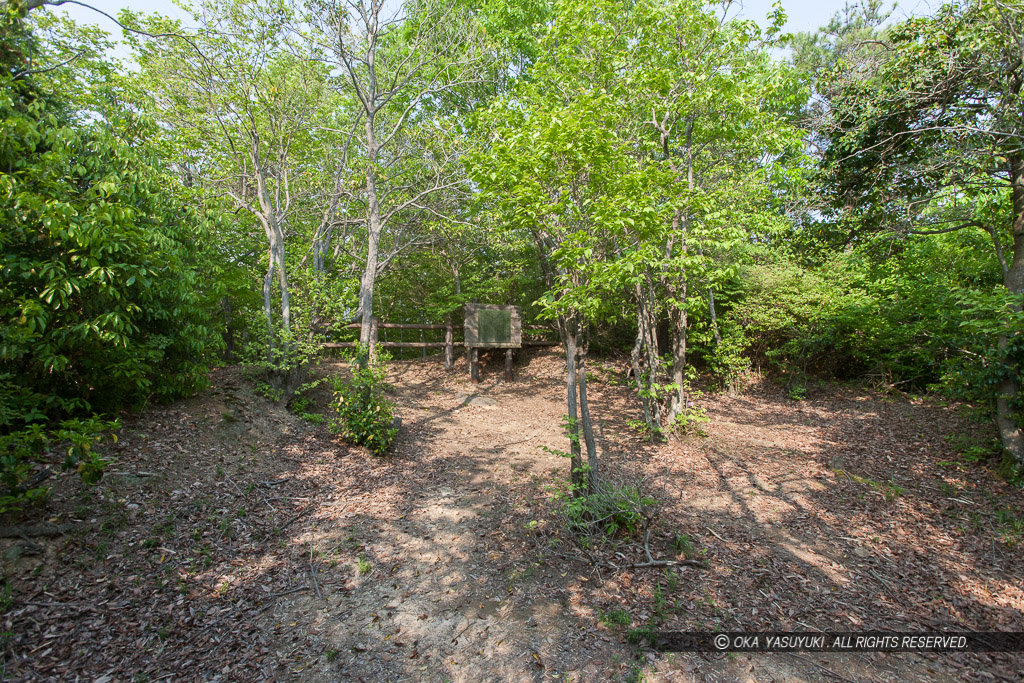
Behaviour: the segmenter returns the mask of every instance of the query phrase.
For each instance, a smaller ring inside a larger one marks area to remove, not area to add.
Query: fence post
[[[379,326],[379,319],[375,316],[371,318],[370,339],[370,345],[369,356],[371,364],[375,364],[377,359],[377,350]]]
[[[471,363],[471,379],[473,384],[478,384],[480,380],[479,373],[479,350],[477,347],[473,347],[470,353]]]
[[[453,325],[451,315],[448,315],[446,319],[445,342],[445,369],[450,370],[453,366],[453,357],[454,353],[453,344]]]
[[[420,331],[420,343],[425,345],[426,341],[425,337],[426,333],[425,329],[421,328]],[[427,355],[426,347],[424,345],[421,350],[421,357],[426,359]],[[421,313],[420,320],[420,324],[427,324],[424,317]]]
[[[505,381],[510,382],[513,380],[513,349],[510,348],[506,350],[505,373]]]

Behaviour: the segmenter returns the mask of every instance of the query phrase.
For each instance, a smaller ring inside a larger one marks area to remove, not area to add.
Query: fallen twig
[[[313,560],[313,550],[312,537],[310,540],[310,552],[309,565],[314,588],[318,598],[323,599],[323,596],[320,590],[317,578],[317,572]]]
[[[654,560],[646,562],[633,563],[618,565],[608,562],[602,564],[611,568],[617,572],[623,569],[638,568],[664,567],[681,566],[689,566],[707,570],[708,566],[706,563],[696,560]]]
[[[266,597],[269,599],[273,599],[284,596],[311,589],[309,586],[304,585],[302,586],[296,587],[288,590],[272,594]]]
[[[87,611],[100,612],[95,606],[86,604],[76,603],[47,602],[29,601],[16,601],[16,604],[46,608],[69,608]]]
[[[224,473],[225,479],[233,485],[239,493],[244,499],[246,496],[245,492],[241,489],[235,481],[226,473]]]
[[[295,515],[279,527],[277,528],[282,531],[296,521],[305,515],[312,510],[313,506],[310,505]]]
[[[63,535],[74,529],[77,525],[73,524],[56,524],[42,523],[44,524],[23,525],[0,528],[0,538],[46,537],[55,537]]]

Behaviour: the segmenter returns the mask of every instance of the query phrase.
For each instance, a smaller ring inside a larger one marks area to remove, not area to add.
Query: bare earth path
[[[735,398],[709,397],[707,435],[665,445],[646,444],[626,424],[637,410],[614,365],[596,364],[592,394],[599,444],[610,475],[639,477],[665,501],[650,545],[655,557],[674,558],[684,535],[687,559],[700,558],[707,567],[613,569],[645,558],[635,541],[596,542],[586,552],[569,539],[550,497],[566,474],[568,462],[546,450],[564,448],[562,358],[550,351],[525,360],[515,383],[500,382],[500,361],[487,365],[478,388],[461,372],[447,373],[436,359],[394,363],[391,378],[403,426],[393,454],[382,459],[348,446],[251,393],[235,372],[219,370],[210,393],[129,419],[109,475],[97,489],[85,490],[70,477],[59,478],[52,504],[36,516],[72,528],[56,538],[0,542],[11,598],[3,614],[3,678],[13,680],[155,681],[159,680],[448,681],[645,680],[1019,680],[1022,655],[726,655],[648,653],[625,642],[628,629],[697,630],[1024,630],[1023,495],[976,464],[958,464],[946,435],[983,436],[987,426],[973,423],[955,408],[833,385],[797,403],[766,381]],[[327,364],[319,373],[345,372],[343,364]]]
[[[395,494],[385,507],[371,507],[379,497],[379,488],[369,490],[365,503],[357,496],[346,496],[343,526],[319,525],[309,533],[315,549],[355,547],[373,569],[351,577],[344,590],[329,596],[324,609],[314,596],[298,601],[281,617],[284,622],[305,619],[337,657],[303,673],[302,679],[333,680],[339,675],[375,680],[463,681],[549,679],[572,673],[584,680],[603,679],[625,667],[631,652],[606,632],[595,633],[593,621],[572,610],[566,570],[554,555],[519,546],[518,533],[509,534],[503,522],[535,502],[524,499],[531,481],[548,482],[565,470],[565,460],[540,449],[562,445],[558,364],[550,358],[526,368],[519,382],[470,384],[464,373],[447,374],[436,365],[399,364],[391,377],[404,426],[389,467],[396,470]]]

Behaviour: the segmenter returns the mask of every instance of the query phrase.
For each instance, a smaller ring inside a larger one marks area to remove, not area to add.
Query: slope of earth
[[[393,363],[390,377],[403,426],[390,456],[376,458],[252,394],[235,369],[220,370],[205,395],[128,418],[101,486],[86,490],[70,476],[59,477],[50,503],[29,522],[52,535],[5,538],[0,544],[10,597],[2,606],[4,680],[425,680],[626,680],[642,674],[649,680],[1015,680],[1024,663],[1020,655],[725,655],[648,653],[628,643],[653,630],[1024,630],[1020,520],[1024,519],[1024,494],[989,476],[981,465],[957,463],[945,437],[985,432],[953,408],[841,387],[797,403],[766,381],[735,398],[709,396],[707,434],[660,446],[645,442],[626,423],[639,417],[635,402],[612,363],[594,366],[591,398],[606,477],[638,485],[662,500],[648,545],[655,558],[690,560],[692,565],[646,567],[643,544],[634,539],[593,539],[584,548],[570,538],[553,499],[564,486],[564,360],[554,351],[522,358],[515,383],[502,383],[500,357],[485,365],[482,384],[473,387],[464,371],[446,372],[436,358]],[[344,363],[324,362],[316,372],[346,374]]]

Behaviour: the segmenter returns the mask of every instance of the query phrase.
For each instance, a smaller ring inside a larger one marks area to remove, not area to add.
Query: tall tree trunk
[[[377,149],[374,127],[374,116],[367,116],[366,130],[368,165],[366,181],[368,246],[364,270],[360,285],[359,303],[361,316],[360,343],[366,346],[371,344],[371,326],[373,315],[373,302],[378,263],[378,255],[382,226],[376,186],[375,168]]]
[[[666,427],[671,430],[675,420],[682,412],[685,407],[686,397],[686,380],[685,375],[687,347],[687,333],[688,317],[685,308],[673,306],[670,310],[670,318],[672,325],[672,351],[673,357],[672,382],[675,386],[666,417]],[[686,284],[684,280],[679,288],[680,292],[672,294],[673,298],[680,295],[685,298],[686,294]]]
[[[637,325],[637,336],[631,354],[631,362],[633,373],[641,403],[645,422],[649,430],[653,431],[658,426],[653,419],[649,394],[649,388],[645,382],[640,363],[640,359],[644,346],[647,333],[644,323],[644,306],[642,300],[642,290],[638,284],[637,288],[638,300]]]
[[[644,316],[643,330],[645,335],[645,341],[647,366],[646,389],[650,397],[651,417],[655,428],[660,430],[662,419],[662,408],[657,390],[654,386],[660,381],[661,369],[657,331],[657,314],[655,306],[655,298],[654,285],[649,271],[645,271],[645,282],[646,286],[643,292],[644,302],[643,308]]]
[[[672,431],[675,420],[685,408],[687,397],[685,383],[686,355],[688,318],[686,308],[688,292],[686,278],[686,268],[685,263],[678,276],[678,286],[672,273],[663,281],[669,295],[675,302],[670,308],[670,317],[673,327],[673,363],[672,382],[676,388],[671,399],[666,421],[668,429]],[[690,215],[683,215],[682,209],[677,209],[673,214],[671,235],[680,237],[680,256],[685,259],[688,248],[687,244]],[[692,140],[693,121],[691,117],[686,124],[684,143],[684,153],[687,189],[694,190],[694,174]],[[672,258],[672,239],[666,250],[666,262]]]
[[[714,338],[717,344],[721,344],[722,340],[718,323],[713,289],[709,287],[708,292],[709,314]]]
[[[1009,159],[1013,212],[1012,238],[1013,242],[1013,257],[1005,276],[1005,285],[1010,292],[1019,296],[1024,292],[1024,157],[1018,154],[1010,154]],[[1024,432],[1020,425],[1020,415],[1014,411],[1011,401],[1019,400],[1020,387],[1016,378],[1021,368],[1011,366],[1007,368],[1006,376],[999,385],[996,402],[996,422],[1003,446],[1016,461],[1019,466],[1024,466]],[[1004,335],[999,339],[999,349],[1002,354],[1006,354],[1011,342],[1010,336]],[[1021,311],[1019,302],[1016,307],[1017,312]],[[1022,334],[1018,330],[1014,336]]]
[[[586,389],[587,385],[586,372],[586,358],[588,347],[587,334],[584,330],[577,348],[577,380],[579,395],[580,417],[580,423],[587,452],[587,490],[591,495],[597,491],[599,473],[598,468],[598,458]]]
[[[290,301],[287,274],[285,266],[285,253],[283,229],[281,225],[277,206],[271,198],[262,168],[255,173],[257,197],[262,215],[261,219],[269,244],[269,265],[264,285],[264,307],[269,323],[273,329],[271,299],[271,291],[274,271],[277,271],[281,300],[281,317],[282,327],[286,332],[290,331]],[[254,153],[253,160],[255,166],[258,162],[259,156]]]
[[[285,253],[283,232],[278,224],[275,231],[275,239],[272,245],[271,250],[276,262],[281,300],[281,315],[282,325],[285,332],[290,332],[290,300],[287,273],[285,266]],[[276,218],[274,223],[277,223]]]
[[[562,320],[559,325],[562,331],[563,343],[566,351],[567,369],[567,401],[568,427],[570,447],[571,482],[574,495],[583,495],[585,488],[586,482],[583,476],[580,438],[579,419],[577,404],[577,333],[575,321]]]
[[[666,427],[671,430],[676,419],[683,411],[686,402],[685,379],[688,317],[686,309],[687,293],[686,273],[684,268],[678,277],[678,283],[672,273],[663,279],[663,284],[669,296],[675,303],[669,307],[669,315],[672,326],[672,353],[673,357],[672,374],[672,383],[675,387],[666,416]],[[682,219],[681,211],[677,210],[673,217],[673,234],[682,232],[681,251],[685,255],[686,250],[686,223]],[[665,257],[671,258],[670,251]]]
[[[272,253],[268,251],[268,269],[265,275],[262,289],[264,314],[267,322],[268,330],[267,361],[272,362],[273,360],[274,341],[275,339],[273,309],[272,304],[272,294],[275,266],[275,262]]]

